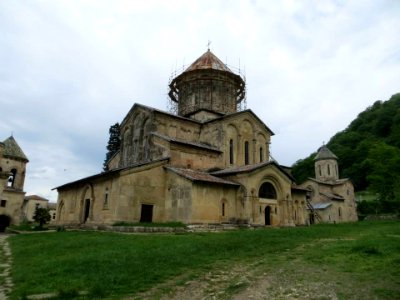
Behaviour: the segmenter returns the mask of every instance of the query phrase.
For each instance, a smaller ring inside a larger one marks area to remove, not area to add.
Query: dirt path
[[[10,274],[12,259],[10,247],[8,241],[7,242],[8,235],[4,234],[0,234],[0,299],[8,299],[8,296],[11,292],[13,284]]]

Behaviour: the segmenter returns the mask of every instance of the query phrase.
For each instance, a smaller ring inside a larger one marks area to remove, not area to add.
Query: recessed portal
[[[87,223],[86,222],[89,217],[90,207],[90,199],[86,199],[85,201],[84,210],[84,216],[83,223]]]
[[[267,206],[264,211],[265,215],[265,225],[271,225],[271,207],[269,206]]]
[[[153,205],[143,204],[142,203],[141,210],[141,215],[140,222],[149,223],[153,222],[152,221],[153,211]]]
[[[5,215],[0,215],[0,232],[4,232],[7,226],[8,227],[10,225],[10,221],[11,221],[9,216]]]

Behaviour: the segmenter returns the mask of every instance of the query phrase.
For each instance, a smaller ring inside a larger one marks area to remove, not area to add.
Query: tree
[[[103,169],[104,171],[108,171],[108,163],[115,153],[117,153],[120,149],[120,127],[119,123],[115,123],[114,125],[110,126],[109,133],[110,136],[109,139],[107,147],[108,152],[106,153],[106,157],[103,164]]]
[[[34,213],[33,220],[38,223],[39,223],[39,228],[42,228],[44,224],[45,224],[51,220],[51,216],[48,209],[37,206]]]

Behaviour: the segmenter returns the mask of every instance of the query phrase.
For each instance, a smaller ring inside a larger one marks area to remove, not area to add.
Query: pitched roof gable
[[[13,136],[11,136],[8,138],[3,142],[4,146],[3,155],[6,157],[14,158],[22,160],[27,162],[29,161],[28,159],[16,141]]]

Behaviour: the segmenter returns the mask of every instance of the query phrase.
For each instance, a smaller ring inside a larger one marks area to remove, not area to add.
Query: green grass
[[[60,298],[77,299],[117,299],[147,291],[153,287],[170,281],[177,285],[182,284],[178,278],[197,278],[214,270],[228,270],[237,265],[251,265],[251,275],[254,280],[264,273],[277,274],[277,269],[285,275],[288,282],[328,281],[335,285],[336,292],[343,299],[357,299],[357,296],[364,299],[391,299],[400,298],[400,223],[393,221],[361,222],[352,224],[322,225],[300,228],[241,230],[231,232],[170,235],[135,235],[101,232],[60,232],[30,235],[17,235],[9,238],[13,255],[13,265],[12,274],[14,285],[11,299],[20,299],[25,295],[53,292],[62,292]],[[225,286],[226,298],[248,287],[248,282],[237,282],[231,281]],[[77,296],[77,291],[86,291],[90,294],[84,296]]]

